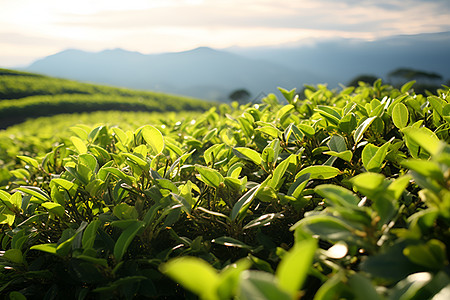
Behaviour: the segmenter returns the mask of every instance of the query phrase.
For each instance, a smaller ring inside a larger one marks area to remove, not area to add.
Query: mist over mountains
[[[304,84],[328,83],[330,87],[336,87],[340,83],[345,85],[353,78],[361,74],[371,74],[385,79],[388,73],[397,68],[404,67],[439,73],[447,80],[450,76],[450,32],[391,37],[370,42],[350,39],[338,39],[309,44],[298,44],[278,47],[230,48],[219,50],[203,47],[183,52],[156,54],[145,54],[119,49],[107,50],[95,53],[72,49],[63,51],[36,61],[24,70],[58,77],[117,86],[179,94],[211,100],[226,101],[228,96],[232,91],[242,88],[247,89],[255,98],[258,94],[275,92],[278,85],[287,89],[296,88],[301,89]]]

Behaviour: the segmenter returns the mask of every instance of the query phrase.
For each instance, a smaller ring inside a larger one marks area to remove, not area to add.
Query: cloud
[[[12,53],[22,45],[35,45],[40,49],[50,49],[54,52],[70,47],[91,50],[120,47],[143,52],[159,52],[184,50],[198,46],[209,46],[214,47],[274,45],[293,42],[304,39],[327,39],[335,37],[354,38],[369,40],[401,34],[414,34],[430,32],[450,31],[450,0],[427,1],[423,0],[282,0],[136,0],[74,0],[70,1],[46,0],[16,0],[3,5],[0,11],[0,39],[4,53],[7,45]],[[34,46],[27,49],[32,56]]]
[[[216,1],[202,2],[192,2],[182,1],[176,6],[164,6],[141,10],[105,11],[90,15],[68,15],[65,21],[58,23],[64,26],[82,26],[105,29],[118,30],[139,30],[145,28],[184,27],[225,28],[273,28],[324,30],[334,30],[350,32],[371,32],[375,35],[379,32],[383,35],[387,34],[390,29],[392,34],[409,33],[420,33],[418,31],[444,31],[450,28],[447,11],[448,2],[441,1],[435,2],[414,0],[404,1],[378,1],[368,0],[358,1],[354,0],[336,1],[325,0],[319,1],[293,1],[281,0],[277,2],[269,1],[249,1],[236,3],[235,1]]]

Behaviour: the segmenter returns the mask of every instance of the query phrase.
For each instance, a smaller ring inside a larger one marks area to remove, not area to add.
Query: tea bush
[[[0,128],[5,128],[9,126],[23,122],[27,119],[66,113],[75,113],[101,111],[111,111],[116,110],[129,111],[164,112],[173,111],[177,112],[186,111],[204,111],[210,108],[213,103],[197,99],[169,94],[145,91],[137,91],[128,89],[89,84],[35,74],[4,69],[0,69]]]
[[[334,91],[322,85],[306,88],[303,100],[294,91],[281,90],[288,104],[282,103],[271,93],[261,104],[213,108],[198,117],[160,125],[144,125],[132,131],[103,125],[72,127],[73,133],[42,157],[18,155],[22,167],[6,171],[5,183],[0,191],[1,249],[0,292],[12,298],[58,299],[63,297],[81,299],[131,299],[136,298],[201,299],[447,299],[450,294],[449,244],[450,202],[449,89],[445,88],[428,97],[414,94],[412,81],[398,90],[377,80],[373,85]]]

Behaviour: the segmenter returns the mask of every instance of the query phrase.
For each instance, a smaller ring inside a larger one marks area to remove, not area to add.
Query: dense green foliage
[[[179,111],[203,111],[211,107],[211,103],[197,99],[146,91],[137,91],[126,89],[89,84],[28,73],[0,69],[0,128],[19,123],[26,119],[65,113],[102,111],[109,110],[132,111],[152,111],[156,112]]]
[[[93,299],[171,298],[238,299],[409,299],[448,298],[450,282],[449,254],[450,194],[450,155],[449,136],[450,118],[449,89],[440,89],[435,96],[415,95],[410,82],[399,90],[378,81],[371,86],[362,86],[337,92],[328,90],[325,86],[307,87],[304,100],[299,98],[294,91],[281,90],[289,104],[282,104],[273,94],[266,97],[261,104],[241,107],[223,105],[192,119],[169,120],[162,124],[145,125],[131,130],[108,126],[74,126],[45,156],[19,155],[16,162],[22,165],[3,169],[3,183],[0,191],[1,255],[0,292],[17,298],[56,299],[60,298]]]

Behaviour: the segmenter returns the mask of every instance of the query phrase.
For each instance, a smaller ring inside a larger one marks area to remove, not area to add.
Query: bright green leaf
[[[35,245],[29,248],[32,250],[36,250],[45,252],[53,254],[56,254],[57,246],[57,244],[55,243],[52,243],[48,244],[43,244]]]
[[[51,213],[61,218],[64,216],[64,211],[65,213],[64,207],[57,203],[51,202],[46,202],[41,204],[41,206],[45,208]]]
[[[313,165],[315,166],[310,166],[303,169],[298,173],[297,172],[296,179],[297,179],[301,176],[308,173],[310,174],[310,180],[315,179],[329,179],[335,177],[341,173],[340,170],[334,167],[330,166],[318,165]]]
[[[218,188],[220,184],[224,182],[224,178],[223,177],[219,172],[214,169],[199,165],[195,165],[196,170],[199,172],[200,176],[200,180],[207,184],[208,185],[215,188]]]
[[[323,154],[330,155],[336,157],[337,157],[348,162],[350,162],[353,156],[353,154],[350,150],[346,150],[342,152],[328,151],[323,152]]]
[[[256,151],[250,148],[242,147],[235,147],[237,148],[233,148],[233,152],[237,157],[248,160],[253,161],[255,164],[260,165],[261,163],[261,155]]]
[[[21,156],[19,155],[16,157],[23,161],[27,164],[37,169],[39,168],[39,164],[37,160],[33,158],[26,156]]]
[[[79,154],[82,154],[87,153],[87,148],[84,142],[84,141],[77,137],[73,136],[70,139],[75,147]]]
[[[170,277],[182,285],[185,289],[189,290],[197,295],[202,299],[207,300],[213,300],[218,299],[217,290],[220,280],[218,275],[215,269],[202,259],[194,257],[182,257],[173,259],[164,264],[161,265],[160,269],[162,273]]]
[[[150,145],[154,155],[158,155],[159,154],[163,151],[164,147],[164,140],[163,136],[160,131],[156,128],[150,125],[147,125],[140,128],[143,137],[147,144]]]
[[[408,122],[409,114],[407,107],[402,103],[399,103],[394,106],[392,113],[392,116],[393,122],[396,127],[400,129],[405,128]]]
[[[433,155],[437,154],[441,146],[439,139],[431,130],[425,127],[416,128],[412,127],[407,127],[402,129],[402,132],[411,139],[422,148],[426,150],[429,154]]]
[[[374,116],[367,119],[360,124],[356,130],[354,134],[354,138],[355,144],[356,145],[361,141],[365,133],[369,127],[377,117],[378,116]]]
[[[305,279],[306,279],[309,270],[313,261],[314,255],[317,248],[317,240],[311,239],[295,243],[294,247],[285,254],[276,271],[276,276],[279,281],[279,287],[288,292],[294,297],[302,286]]]

